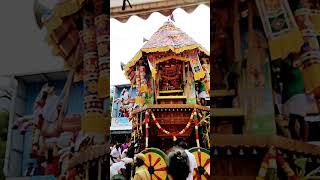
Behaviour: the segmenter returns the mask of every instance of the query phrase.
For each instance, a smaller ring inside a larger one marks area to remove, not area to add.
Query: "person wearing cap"
[[[134,175],[133,180],[150,180],[151,178],[151,177],[147,169],[144,165],[146,158],[144,154],[140,153],[136,155],[136,159],[135,163],[136,167],[137,167]]]

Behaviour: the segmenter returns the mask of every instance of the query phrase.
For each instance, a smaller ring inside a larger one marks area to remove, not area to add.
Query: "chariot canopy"
[[[156,65],[159,63],[174,59],[186,62],[190,62],[192,64],[197,64],[196,60],[197,56],[200,58],[209,58],[210,52],[204,48],[201,44],[198,43],[179,28],[174,25],[172,21],[167,21],[158,29],[137,53],[126,65],[124,69],[126,77],[130,80],[133,85],[135,82],[135,70],[137,67],[139,60],[147,60],[149,63],[149,67],[152,72],[153,76],[156,74]],[[199,80],[205,76],[204,72],[201,72],[202,69],[200,67],[199,74]]]

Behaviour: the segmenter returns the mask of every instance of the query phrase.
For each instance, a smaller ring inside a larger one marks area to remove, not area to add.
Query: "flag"
[[[121,70],[123,71],[126,65],[122,62],[120,62]]]
[[[156,74],[157,72],[155,68],[154,68],[152,64],[149,60],[150,59],[147,59],[148,63],[150,69],[152,74],[152,78],[155,79],[156,78]]]

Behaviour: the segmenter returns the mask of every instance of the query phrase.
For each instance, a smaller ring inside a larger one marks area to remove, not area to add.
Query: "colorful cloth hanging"
[[[197,51],[198,50],[190,50],[189,53],[190,63],[194,76],[195,81],[199,80],[205,77],[206,74],[205,73],[203,70],[202,66],[201,65]]]
[[[294,19],[289,5],[287,0],[275,0],[271,1],[267,0],[256,0],[256,4],[259,12],[268,41],[270,53],[272,60],[279,59],[285,59],[289,54],[294,52],[298,53],[303,44],[303,38],[301,33]]]

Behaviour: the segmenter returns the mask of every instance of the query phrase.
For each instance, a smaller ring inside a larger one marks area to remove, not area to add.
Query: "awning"
[[[121,22],[126,22],[131,16],[135,15],[143,19],[147,19],[152,13],[157,12],[161,13],[165,16],[167,16],[171,15],[174,10],[178,8],[182,8],[184,10],[188,13],[190,13],[194,11],[200,4],[204,4],[208,6],[210,6],[210,1],[208,0],[169,0],[171,1],[165,0],[129,0],[132,6],[132,8],[129,7],[128,2],[125,9],[126,10],[122,10],[122,2],[124,1],[115,0],[111,0],[110,3],[110,8],[111,18],[115,18]]]

